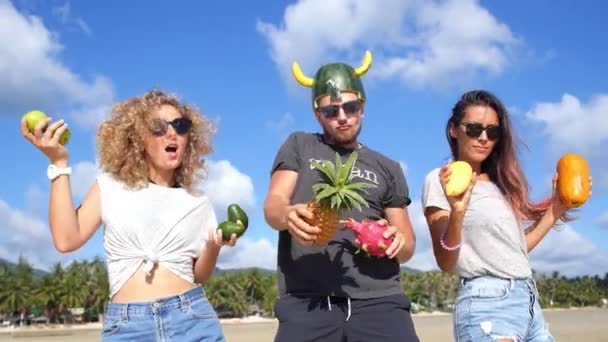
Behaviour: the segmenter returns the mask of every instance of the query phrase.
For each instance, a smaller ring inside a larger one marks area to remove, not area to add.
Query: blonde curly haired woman
[[[24,121],[21,126],[24,137],[50,159],[49,178],[51,179],[49,221],[54,244],[57,250],[64,253],[74,251],[84,245],[100,226],[104,224],[104,248],[106,253],[110,287],[110,301],[103,321],[102,341],[225,341],[222,329],[215,311],[208,301],[202,286],[213,273],[220,248],[224,245],[234,246],[237,240],[234,234],[229,242],[223,242],[209,197],[195,190],[198,178],[205,167],[203,157],[211,152],[212,125],[192,107],[159,90],[153,90],[141,96],[131,98],[114,106],[111,116],[100,125],[97,135],[100,173],[79,207],[74,208],[69,175],[71,171],[67,149],[59,143],[59,138],[68,126],[63,120],[52,122],[48,117],[29,132]]]

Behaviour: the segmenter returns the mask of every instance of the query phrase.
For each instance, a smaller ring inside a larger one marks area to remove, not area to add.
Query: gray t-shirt
[[[485,181],[477,181],[471,195],[470,201],[463,220],[462,229],[462,245],[456,267],[456,275],[467,278],[485,275],[492,275],[497,277],[518,279],[530,277],[532,273],[528,258],[524,232],[510,205],[499,189],[493,182]],[[440,168],[436,168],[426,175],[422,195],[422,208],[435,207],[446,210],[450,210],[450,205],[442,188],[439,177]]]
[[[308,296],[336,296],[356,298],[373,298],[402,293],[400,281],[400,265],[396,259],[367,257],[363,252],[355,255],[354,235],[351,231],[339,229],[326,247],[300,245],[287,231],[280,231],[278,246],[278,269],[279,293]],[[357,150],[358,158],[352,171],[355,181],[373,183],[377,187],[367,189],[368,194],[364,195],[370,207],[360,212],[356,210],[346,211],[341,215],[342,220],[349,217],[359,221],[363,219],[377,220],[385,217],[384,207],[405,207],[411,203],[404,174],[398,163],[365,146]],[[311,186],[321,180],[320,173],[309,164],[312,159],[334,161],[337,151],[345,162],[353,151],[349,149],[338,149],[323,142],[322,135],[300,132],[295,132],[290,135],[278,151],[271,170],[290,170],[298,172],[298,178],[291,203],[306,203],[315,197]]]

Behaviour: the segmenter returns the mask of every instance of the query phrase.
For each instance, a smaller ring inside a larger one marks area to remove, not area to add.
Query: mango
[[[449,179],[446,185],[446,195],[450,197],[456,197],[462,195],[466,190],[470,184],[472,180],[472,176],[473,172],[472,167],[467,162],[463,161],[456,161],[449,164],[448,168],[451,172]]]
[[[569,153],[562,156],[557,163],[557,170],[558,176],[557,187],[558,195],[563,204],[570,208],[577,208],[583,205],[589,198],[591,189],[590,178],[590,173],[588,164],[584,157],[573,153]]]

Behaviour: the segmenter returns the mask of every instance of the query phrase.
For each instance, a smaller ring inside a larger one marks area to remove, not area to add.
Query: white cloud
[[[17,260],[19,256],[24,256],[36,268],[43,269],[47,269],[54,263],[58,261],[65,262],[69,260],[73,260],[77,255],[77,253],[61,254],[55,250],[48,225],[45,221],[41,220],[27,212],[10,207],[5,201],[0,200],[0,222],[4,222],[1,230],[0,228],[0,258],[14,262]],[[32,193],[37,192],[34,189]]]
[[[25,193],[26,200],[27,206],[27,212],[32,215],[36,217],[43,217],[48,213],[46,212],[48,205],[48,193],[45,193],[37,184],[32,184]]]
[[[236,268],[257,267],[274,270],[276,269],[277,255],[277,248],[268,240],[263,238],[255,240],[245,237],[239,239],[235,247],[225,247],[221,250],[217,266],[222,269]]]
[[[321,64],[338,58],[353,64],[360,63],[364,49],[370,48],[375,57],[374,76],[402,79],[407,85],[416,86],[442,87],[465,80],[479,73],[488,74],[499,74],[508,66],[510,50],[520,43],[507,26],[501,23],[475,0],[417,1],[386,0],[380,1],[352,0],[301,0],[286,8],[282,22],[276,25],[258,20],[257,28],[269,41],[272,58],[290,86],[296,86],[291,74],[291,62],[299,61],[305,73],[311,76]]]
[[[69,2],[65,2],[63,5],[57,6],[52,9],[52,13],[63,23],[67,23],[68,19],[69,19],[71,10],[71,6]]]
[[[288,112],[284,113],[278,120],[267,121],[266,125],[269,129],[277,133],[284,133],[293,126],[295,120],[292,114]]]
[[[379,66],[379,74],[386,77],[396,76],[409,83],[412,82],[420,86],[439,86],[443,84],[469,79],[479,73],[499,74],[505,69],[509,61],[509,50],[519,43],[506,24],[501,23],[474,0],[438,2],[420,2],[420,7],[416,9],[415,25],[417,26],[416,40],[420,42],[415,49],[404,56],[396,56],[389,58],[384,65]]]
[[[596,221],[597,224],[602,228],[608,229],[608,211],[606,211],[598,217]]]
[[[60,55],[64,48],[59,41],[57,34],[50,31],[42,21],[40,17],[19,13],[10,1],[0,0],[0,37],[0,82],[3,86],[0,92],[0,106],[3,110],[3,114],[28,111],[34,109],[43,110],[53,117],[66,110],[81,113],[78,122],[97,121],[86,117],[97,108],[102,108],[113,102],[114,92],[111,83],[106,77],[96,75],[90,80],[86,80],[74,72],[60,60]]]
[[[86,161],[84,162],[80,162],[73,166],[73,172],[71,176],[71,184],[74,197],[79,199],[83,199],[88,192],[90,188],[93,184],[99,171],[99,170],[95,164],[91,162]]]
[[[585,238],[569,225],[565,225],[558,231],[554,230],[550,231],[541,243],[530,253],[531,263],[532,267],[537,271],[543,273],[550,273],[557,270],[562,274],[568,276],[604,274],[608,271],[608,253],[604,251],[600,251],[596,245],[592,241]],[[571,247],[576,245],[576,249]]]
[[[608,121],[605,116],[608,111],[608,94],[601,94],[591,97],[587,103],[582,103],[580,99],[566,92],[558,102],[538,102],[525,114],[528,119],[541,125],[544,135],[549,138],[548,149],[552,160],[556,161],[563,153],[579,153],[587,159],[592,177],[594,177],[594,188],[608,188],[608,152],[600,147],[608,143]]]
[[[71,5],[69,1],[66,1],[63,5],[57,6],[52,9],[52,14],[59,19],[61,23],[65,25],[69,25],[73,24],[74,26],[87,34],[91,34],[91,30],[89,26],[84,20],[83,18],[79,17],[73,17],[71,10]]]
[[[0,258],[15,262],[20,255],[24,255],[32,265],[39,269],[46,269],[56,262],[68,263],[79,258],[86,257],[82,249],[71,253],[61,254],[54,247],[48,222],[48,209],[49,193],[38,185],[32,184],[25,193],[26,207],[22,210],[14,208],[0,198],[0,222],[6,222],[0,230]],[[71,178],[72,190],[76,201],[83,198],[94,180],[97,170],[95,165],[90,162],[79,162],[73,166],[73,172]]]
[[[222,221],[226,211],[227,206],[233,203],[239,204],[245,211],[253,209],[255,205],[255,199],[254,186],[251,177],[235,168],[228,160],[213,161],[208,161],[206,179],[201,183],[201,188],[210,198],[218,216],[218,220]]]
[[[530,119],[543,125],[543,132],[550,138],[551,146],[561,152],[570,150],[583,152],[600,147],[600,143],[608,141],[608,121],[605,116],[608,111],[608,94],[603,94],[592,97],[587,104],[583,103],[575,96],[565,93],[559,102],[539,102],[525,115]]]

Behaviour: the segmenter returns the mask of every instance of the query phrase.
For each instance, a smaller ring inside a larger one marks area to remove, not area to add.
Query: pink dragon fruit
[[[380,224],[375,221],[365,220],[358,222],[352,219],[342,221],[344,228],[353,231],[356,237],[355,243],[360,249],[355,253],[357,253],[361,250],[365,251],[369,256],[381,258],[386,256],[386,249],[392,244],[392,238],[385,238],[383,235],[388,226]]]

